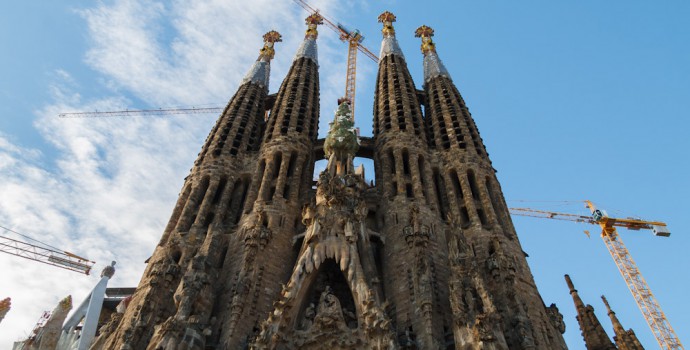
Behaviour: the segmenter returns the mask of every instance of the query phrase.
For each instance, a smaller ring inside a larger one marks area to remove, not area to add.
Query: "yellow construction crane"
[[[51,246],[47,245],[1,225],[0,229],[4,231],[0,236],[0,252],[9,254],[43,263],[65,269],[89,275],[90,272],[95,262],[66,251],[63,251]],[[15,239],[6,236],[7,233],[11,233],[27,238],[25,239],[36,241],[39,245],[29,243]]]
[[[561,213],[525,208],[509,208],[511,215],[571,221],[599,225],[602,229],[601,236],[643,315],[651,330],[662,349],[677,350],[684,348],[634,261],[630,253],[617,233],[616,227],[622,227],[632,230],[649,229],[657,236],[667,237],[671,234],[664,222],[646,221],[636,218],[615,218],[609,217],[606,211],[596,208],[592,202],[588,200],[584,202],[591,212],[591,216]]]
[[[351,117],[354,121],[355,103],[356,77],[356,72],[357,50],[361,51],[366,56],[378,63],[378,57],[370,50],[361,44],[364,38],[358,30],[349,30],[340,24],[336,24],[303,0],[293,0],[299,5],[312,14],[318,13],[322,18],[325,25],[338,33],[341,41],[348,43],[347,71],[345,93],[344,98],[349,101],[351,112]]]

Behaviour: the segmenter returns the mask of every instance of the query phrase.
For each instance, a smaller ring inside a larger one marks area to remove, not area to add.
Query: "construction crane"
[[[43,263],[65,269],[89,275],[90,272],[95,262],[66,251],[62,251],[56,248],[49,246],[3,226],[0,227],[5,233],[10,232],[40,243],[42,245],[36,245],[8,237],[4,235],[0,235],[0,252],[9,254]]]
[[[350,102],[351,116],[354,120],[356,81],[356,72],[357,52],[358,50],[378,64],[378,56],[361,44],[364,38],[358,30],[349,30],[344,26],[329,19],[313,7],[303,0],[293,0],[299,5],[312,14],[317,13],[322,17],[325,25],[336,32],[342,41],[348,43],[347,70],[345,92],[344,98]],[[149,109],[131,109],[111,111],[71,112],[59,113],[59,118],[77,118],[110,117],[145,116],[181,115],[182,114],[205,114],[222,113],[223,107],[205,107],[199,108],[194,107],[190,108],[171,108]]]
[[[349,101],[351,112],[351,117],[354,121],[355,101],[356,79],[356,70],[357,52],[358,50],[371,59],[376,63],[379,61],[377,56],[370,50],[361,44],[364,38],[357,29],[351,31],[339,23],[337,24],[330,20],[316,9],[311,6],[303,0],[293,0],[300,6],[312,14],[317,13],[322,17],[324,24],[338,34],[341,41],[348,43],[347,69],[345,93],[344,98]]]
[[[111,111],[74,112],[59,113],[61,114],[57,115],[61,118],[80,118],[103,117],[143,116],[154,116],[188,114],[202,114],[221,113],[224,109],[221,107],[207,107],[199,108],[193,107],[191,108],[179,108],[157,109],[139,109]]]
[[[509,208],[510,213],[514,215],[570,221],[598,225],[602,228],[601,236],[607,248],[625,281],[644,317],[661,348],[665,350],[678,350],[684,348],[634,261],[630,253],[617,232],[616,227],[622,227],[632,230],[649,229],[657,236],[667,237],[671,235],[665,223],[656,221],[646,221],[636,218],[617,218],[609,217],[606,211],[596,208],[592,202],[588,200],[584,202],[593,215],[589,216],[561,213],[525,208]]]

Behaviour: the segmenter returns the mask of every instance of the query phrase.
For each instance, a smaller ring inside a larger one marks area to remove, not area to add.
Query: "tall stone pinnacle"
[[[590,305],[585,305],[574,286],[570,277],[566,273],[565,279],[568,286],[576,308],[577,314],[577,319],[580,326],[581,332],[588,350],[613,350],[618,349],[611,341],[606,333],[597,317],[594,313],[594,308]]]
[[[614,330],[614,340],[619,350],[643,350],[643,347],[637,338],[636,335],[632,329],[626,331],[613,310],[611,308],[606,297],[602,295],[601,297],[607,309],[608,315],[612,323]]]

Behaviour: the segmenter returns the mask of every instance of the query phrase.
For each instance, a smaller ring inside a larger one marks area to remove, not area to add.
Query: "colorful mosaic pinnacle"
[[[348,100],[342,100],[336,111],[334,119],[330,124],[330,129],[324,143],[324,152],[327,159],[334,155],[339,161],[345,161],[354,156],[359,147],[359,143],[354,126],[354,122],[351,118],[351,113]]]
[[[314,13],[306,18],[305,21],[308,26],[308,28],[305,35],[305,38],[313,38],[315,39],[318,35],[317,26],[321,24],[323,24],[323,17],[318,13]]]
[[[280,33],[274,30],[270,31],[263,35],[264,43],[264,47],[260,50],[260,54],[259,59],[264,58],[269,61],[274,58],[275,52],[273,47],[275,42],[282,42],[282,37]]]
[[[422,41],[421,50],[424,55],[430,52],[436,52],[435,48],[435,44],[431,38],[434,34],[434,30],[432,28],[425,25],[423,25],[416,29],[415,33],[415,37],[421,37]]]
[[[395,30],[392,24],[392,23],[396,21],[396,16],[392,13],[388,11],[384,11],[378,18],[378,22],[383,23],[383,27],[382,32],[385,35],[395,35]]]

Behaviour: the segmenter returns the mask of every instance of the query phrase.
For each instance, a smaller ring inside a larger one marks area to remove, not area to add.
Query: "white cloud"
[[[277,45],[272,71],[271,92],[275,92],[286,73],[303,35],[305,12],[290,1],[256,0],[249,2],[215,0],[190,2],[159,2],[125,0],[102,4],[78,12],[88,26],[89,49],[85,54],[85,63],[97,72],[97,79],[114,92],[109,96],[89,96],[88,92],[79,90],[79,83],[64,69],[55,70],[55,85],[47,88],[55,101],[36,112],[35,127],[54,149],[49,152],[23,148],[6,135],[0,136],[0,223],[44,242],[95,260],[99,263],[92,276],[88,277],[3,254],[0,258],[3,280],[0,286],[0,298],[11,296],[13,308],[0,326],[0,348],[9,348],[12,342],[26,336],[43,310],[51,310],[65,295],[72,294],[75,303],[79,304],[97,281],[100,270],[112,260],[119,262],[111,286],[136,286],[144,268],[144,261],[153,250],[162,232],[183,181],[216,116],[178,116],[154,118],[57,119],[56,114],[66,111],[123,109],[133,97],[151,106],[190,105],[212,102],[221,105],[231,97],[242,77],[256,58],[265,32],[274,28],[282,33],[284,42]],[[344,48],[334,33],[322,28],[319,44],[321,67],[322,109],[324,116],[329,118],[344,84]],[[314,1],[317,7],[337,18],[339,9],[332,6],[333,1]],[[328,123],[322,119],[321,130]]]

